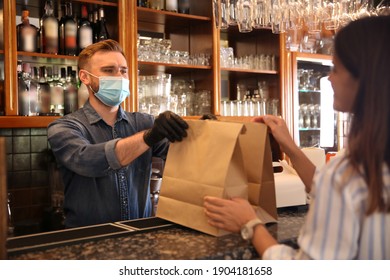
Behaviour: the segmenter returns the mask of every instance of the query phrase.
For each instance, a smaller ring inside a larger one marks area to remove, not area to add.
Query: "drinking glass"
[[[335,0],[328,0],[324,2],[324,21],[323,21],[325,29],[330,30],[336,30],[339,26],[339,14],[340,10],[339,3]]]
[[[269,1],[265,0],[254,0],[253,17],[253,27],[257,29],[266,27],[269,23]]]
[[[229,6],[228,19],[229,17],[228,23],[230,26],[234,26],[237,25],[237,2],[240,0],[229,0]]]
[[[238,0],[237,11],[237,21],[238,27],[240,32],[243,33],[251,32],[253,28],[252,27],[252,2],[249,0]]]

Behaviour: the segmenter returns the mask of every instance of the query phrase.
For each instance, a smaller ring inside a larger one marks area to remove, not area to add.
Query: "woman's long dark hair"
[[[367,184],[369,193],[369,203],[367,215],[376,211],[385,212],[390,212],[390,201],[385,199],[383,193],[384,184],[383,177],[383,162],[387,163],[388,168],[390,168],[390,55],[390,16],[381,16],[362,19],[352,22],[337,33],[335,40],[335,54],[352,75],[359,80],[359,87],[352,111],[352,119],[348,139],[347,155],[354,169],[362,174]]]

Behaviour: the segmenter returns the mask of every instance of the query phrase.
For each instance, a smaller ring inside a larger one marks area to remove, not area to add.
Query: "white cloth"
[[[311,204],[303,227],[298,238],[299,250],[295,250],[285,245],[273,245],[263,253],[263,259],[386,259],[390,259],[390,213],[375,213],[369,216],[365,214],[368,204],[368,190],[366,184],[361,176],[352,170],[348,161],[342,156],[332,160],[319,172],[315,174],[311,195]],[[390,172],[385,164],[383,170],[386,198],[388,201],[390,194]]]

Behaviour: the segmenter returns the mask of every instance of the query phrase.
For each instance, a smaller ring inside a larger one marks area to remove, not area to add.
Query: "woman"
[[[311,195],[311,203],[305,223],[298,238],[299,250],[278,243],[257,219],[253,209],[246,200],[238,198],[227,200],[211,197],[205,197],[205,212],[211,225],[233,232],[241,231],[248,235],[262,259],[390,259],[390,125],[390,79],[389,75],[390,65],[390,16],[362,18],[352,22],[338,32],[335,39],[333,63],[334,67],[329,76],[334,92],[334,110],[351,113],[352,119],[347,148],[345,154],[331,161],[322,169],[316,172],[314,167],[295,144],[288,132],[285,122],[280,118],[273,116],[257,117],[255,121],[264,122],[271,130],[283,150],[291,159],[294,166]]]

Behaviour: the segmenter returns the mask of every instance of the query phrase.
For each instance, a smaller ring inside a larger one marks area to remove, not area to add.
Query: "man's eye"
[[[128,70],[126,69],[122,69],[120,70],[121,74],[127,74]]]
[[[112,73],[115,71],[112,69],[104,69],[103,72],[106,73]]]

